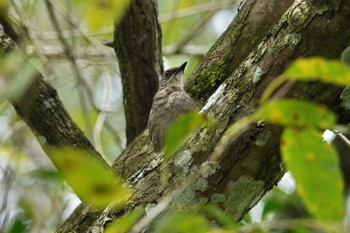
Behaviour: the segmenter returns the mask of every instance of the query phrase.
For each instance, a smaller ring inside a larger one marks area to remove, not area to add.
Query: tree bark
[[[28,125],[38,138],[43,148],[47,145],[58,147],[67,146],[82,149],[88,151],[100,160],[107,168],[109,167],[97,151],[70,117],[58,97],[56,90],[43,80],[43,79],[39,73],[34,79],[22,96],[12,101],[12,103],[15,108],[17,113],[21,118]]]
[[[217,160],[210,163],[206,162],[226,128],[242,117],[249,115],[256,110],[261,94],[269,83],[280,74],[287,65],[296,58],[303,56],[322,56],[330,58],[338,58],[341,52],[348,44],[350,40],[350,32],[345,25],[350,16],[350,2],[343,0],[322,1],[304,0],[295,2],[283,16],[279,22],[263,41],[256,47],[242,63],[219,87],[202,109],[207,115],[216,119],[217,123],[214,128],[210,129],[203,128],[195,133],[181,151],[170,161],[169,170],[169,182],[165,186],[160,185],[160,175],[163,168],[161,155],[154,154],[149,142],[147,132],[143,133],[134,140],[117,159],[112,168],[134,185],[135,193],[132,202],[125,208],[115,211],[106,211],[102,214],[87,207],[83,204],[79,206],[58,232],[89,232],[90,227],[98,227],[103,228],[110,218],[115,219],[136,206],[159,202],[161,197],[175,189],[194,172],[202,166],[208,166],[212,168],[210,174],[204,174],[190,187],[173,201],[173,205],[180,204],[213,203],[219,205],[236,220],[241,219],[262,196],[273,187],[284,173],[279,156],[279,136],[282,128],[271,125],[254,125],[243,132]],[[284,84],[277,93],[279,97],[290,96],[320,102],[335,110],[340,110],[339,95],[341,88],[317,83],[297,83]],[[347,114],[342,114],[343,119],[349,119]],[[247,44],[255,38],[251,37],[247,40]]]
[[[163,72],[161,38],[161,32],[157,17],[157,9],[155,0],[133,0],[123,18],[116,28],[114,41],[116,54],[117,54],[123,86],[123,94],[126,123],[126,127],[127,145],[140,133],[144,130],[147,124],[148,118],[152,103],[153,98],[158,88],[159,78]]]
[[[269,33],[271,26],[277,23],[283,14],[292,4],[294,0],[275,1],[255,0],[246,0],[244,6],[233,20],[225,32],[220,37],[196,67],[191,76],[186,80],[185,87],[187,92],[201,105],[210,97],[223,81],[225,81],[232,73],[244,60],[249,54]]]

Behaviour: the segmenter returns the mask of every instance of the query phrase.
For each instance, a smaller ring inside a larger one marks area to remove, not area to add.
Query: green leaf
[[[266,102],[267,100],[281,84],[288,80],[316,81],[320,81],[337,85],[347,86],[350,85],[350,67],[346,65],[349,59],[350,47],[344,50],[342,57],[342,62],[335,60],[331,60],[318,57],[308,58],[302,58],[294,61],[282,75],[272,81],[270,85],[266,89],[262,95],[261,102]]]
[[[86,9],[85,16],[89,30],[93,32],[97,31],[105,27],[113,27],[113,22],[117,24],[120,20],[129,6],[130,0],[92,0]]]
[[[344,215],[343,186],[343,182],[335,149],[329,144],[322,140],[322,134],[317,129],[309,127],[304,130],[300,130],[289,127],[286,127],[283,133],[281,141],[281,149],[283,161],[291,172],[296,182],[297,191],[310,213],[314,215],[317,219],[324,220],[341,220]]]
[[[0,0],[0,7],[6,7],[7,5],[8,0]]]
[[[208,225],[204,217],[187,213],[176,213],[163,217],[157,225],[155,231],[155,233],[204,233],[208,231]]]
[[[335,115],[330,111],[323,107],[312,103],[296,100],[288,99],[282,100],[272,101],[262,105],[254,115],[254,118],[257,120],[263,119],[270,122],[286,126],[290,126],[290,125],[303,127],[310,126],[317,127],[322,129],[333,128],[335,123],[336,119]]]
[[[225,229],[230,230],[236,229],[238,227],[236,223],[233,219],[233,218],[229,216],[219,208],[217,206],[209,204],[204,206],[203,209],[219,223],[223,225]]]
[[[314,57],[316,58],[305,58],[299,59],[292,63],[289,67],[285,72],[284,75],[288,77],[288,79],[297,80],[318,80],[323,82],[330,83],[338,85],[350,85],[350,68],[343,64],[339,61],[335,60],[330,60],[322,58]]]
[[[41,168],[34,170],[29,173],[29,175],[35,179],[45,180],[46,181],[53,182],[57,182],[62,183],[63,180],[61,175],[55,170],[47,168]]]
[[[341,57],[341,62],[346,65],[349,66],[350,66],[350,46],[349,46],[342,52]]]
[[[114,202],[115,206],[122,206],[131,197],[131,191],[123,180],[119,176],[112,174],[109,168],[100,161],[90,155],[87,151],[80,149],[68,147],[55,148],[51,147],[45,149],[55,165],[62,174],[75,193],[82,199],[98,207],[103,208]]]
[[[29,228],[28,226],[30,225],[31,219],[29,219],[23,214],[19,214],[16,218],[8,232],[11,233],[23,233],[28,232]]]
[[[170,156],[174,154],[178,150],[191,134],[193,130],[199,128],[203,126],[211,126],[214,121],[202,115],[197,112],[190,112],[190,113],[182,115],[175,121],[169,129],[166,135],[165,144],[164,148],[165,156]]]
[[[131,228],[142,215],[144,211],[143,210],[142,208],[137,208],[133,210],[133,211],[126,214],[120,219],[118,219],[114,222],[106,229],[105,233],[123,233],[128,232]]]

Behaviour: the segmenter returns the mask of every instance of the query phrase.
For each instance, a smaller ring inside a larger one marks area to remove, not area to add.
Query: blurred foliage
[[[296,182],[297,191],[307,208],[317,219],[324,220],[336,220],[341,221],[344,216],[345,210],[345,204],[343,196],[344,186],[343,180],[339,166],[339,162],[335,148],[322,139],[322,133],[311,127],[300,130],[291,127],[285,128],[281,140],[281,150],[282,156],[287,168],[292,174]]]
[[[131,228],[137,221],[142,215],[144,211],[143,208],[137,208],[124,215],[122,218],[118,219],[111,224],[106,230],[106,233],[124,233],[128,232]]]
[[[323,107],[295,100],[271,101],[262,106],[255,115],[259,118],[265,119],[273,123],[281,124],[285,126],[281,141],[281,151],[283,160],[295,179],[298,193],[308,209],[316,218],[324,220],[340,220],[344,218],[345,206],[343,195],[344,189],[344,184],[339,165],[337,153],[333,146],[324,141],[320,129],[333,129],[335,122],[335,116]],[[286,80],[290,79],[295,80],[318,80],[323,82],[341,85],[350,85],[350,69],[339,61],[330,60],[319,58],[306,58],[297,60],[282,74],[280,79]],[[266,90],[267,93],[271,93],[279,86],[273,84],[271,89]],[[275,107],[277,101],[279,106]],[[327,206],[323,205],[327,202]]]
[[[157,233],[190,233],[188,232],[195,233],[199,233],[208,232],[209,228],[208,229],[208,224],[205,218],[202,217],[195,214],[185,213],[180,213],[182,212],[178,213],[174,213],[166,216],[161,219],[157,224],[156,228],[154,232]]]
[[[292,63],[282,75],[271,83],[262,96],[262,102],[266,101],[276,89],[278,87],[287,80],[315,81],[315,80],[336,85],[346,86],[350,84],[350,67],[340,61],[335,60],[331,60],[318,57],[311,58],[303,58],[299,59]],[[346,54],[346,49],[343,53],[343,55]]]
[[[341,58],[341,62],[346,65],[349,66],[350,66],[350,46],[348,46],[342,53]]]
[[[299,59],[289,66],[289,68],[285,71],[283,75],[287,77],[290,80],[316,80],[337,85],[349,85],[350,81],[350,68],[337,60],[330,60],[322,58],[316,57],[314,58],[307,58]]]
[[[229,216],[222,210],[216,206],[211,204],[209,204],[203,206],[203,210],[207,213],[209,217],[213,218],[218,224],[222,225],[223,229],[228,230],[233,230],[237,228],[238,226],[238,224],[237,223],[233,221],[233,219]]]
[[[314,127],[320,129],[326,129],[333,128],[336,121],[335,115],[324,107],[311,103],[298,100],[288,99],[281,99],[283,100],[271,101],[261,106],[254,115],[254,118],[258,119],[262,119],[266,120],[275,124],[279,124],[286,127],[291,126],[300,128],[307,127]]]
[[[335,115],[324,107],[311,103],[298,100],[277,100],[267,101],[267,99],[275,89],[284,82],[290,79],[295,80],[315,80],[340,85],[349,85],[350,69],[339,61],[330,60],[319,58],[298,59],[269,87],[268,87],[262,98],[263,102],[262,106],[253,114],[238,121],[228,128],[223,137],[227,141],[232,140],[239,131],[252,123],[258,121],[266,121],[284,126],[280,147],[283,161],[295,180],[296,184],[296,190],[308,211],[315,218],[324,221],[336,221],[335,228],[340,230],[341,220],[345,217],[344,183],[339,164],[337,152],[333,146],[322,139],[322,134],[324,129],[334,129],[336,120]],[[216,149],[223,150],[225,143],[221,140]],[[297,227],[294,232],[302,231],[302,227],[295,223],[291,225]],[[317,228],[319,223],[309,226],[312,228]],[[323,229],[331,228],[328,224]]]
[[[45,150],[55,165],[73,190],[82,200],[102,209],[107,207],[111,203],[116,207],[121,207],[127,202],[133,191],[127,187],[129,186],[118,176],[112,173],[109,168],[96,158],[91,156],[87,151],[75,148],[63,147],[53,148],[45,145]]]
[[[47,15],[43,1],[12,1],[0,0],[0,6],[6,7],[23,39],[18,45],[22,52],[15,52],[0,59],[1,75],[0,82],[0,208],[0,230],[10,232],[53,232],[80,202],[39,146],[34,136],[17,116],[5,99],[20,94],[37,70],[41,71],[49,82],[56,88],[68,111],[107,160],[111,162],[123,149],[125,141],[121,83],[113,50],[102,45],[105,41],[113,39],[113,20],[119,21],[129,4],[128,0],[92,0],[52,1],[64,37],[74,50],[78,66],[83,74],[84,80],[78,80]],[[266,102],[254,116],[241,122],[231,133],[235,133],[258,117],[285,126],[281,148],[286,165],[296,180],[298,195],[294,192],[287,193],[278,188],[273,191],[260,202],[260,224],[254,225],[253,212],[240,225],[236,225],[222,210],[214,206],[204,206],[201,213],[177,212],[162,217],[156,228],[157,232],[318,232],[307,230],[311,228],[300,223],[305,219],[313,219],[312,214],[320,219],[340,219],[343,215],[342,182],[333,149],[320,138],[320,129],[333,127],[335,119],[333,114],[321,107],[311,104],[287,100],[276,102]],[[173,0],[158,2],[166,67],[176,66],[185,60],[189,61],[186,77],[190,74],[200,59],[223,31],[236,13],[237,1],[218,7],[225,1]],[[103,206],[116,198],[127,199],[131,193],[121,179],[110,174],[78,149],[56,149],[54,161],[64,172],[73,190],[84,199]],[[297,60],[264,94],[265,101],[280,84],[288,79],[305,80],[317,80],[338,85],[349,85],[350,69],[339,62],[318,58]],[[168,155],[176,151],[194,128],[211,123],[200,115],[191,115],[179,120],[181,127],[169,137]],[[112,224],[107,232],[126,232],[143,212],[140,208]],[[349,48],[342,54],[342,63],[349,65]],[[301,222],[290,222],[284,225],[277,220],[301,218]],[[316,229],[320,222],[310,222]],[[272,220],[278,221],[269,225],[263,224]],[[119,80],[115,86],[111,80]],[[171,140],[175,138],[183,138],[179,141]],[[200,49],[192,49],[195,45]]]
[[[53,232],[80,202],[72,190],[67,184],[43,152],[36,139],[17,115],[6,99],[20,94],[37,70],[54,86],[69,113],[81,129],[85,132],[96,148],[110,164],[125,146],[125,124],[122,100],[122,91],[117,62],[113,49],[102,44],[113,39],[113,20],[118,21],[129,4],[129,0],[91,0],[51,1],[54,10],[64,38],[71,47],[84,80],[78,80],[71,63],[67,57],[48,16],[44,1],[29,0],[25,1],[12,1],[0,0],[2,14],[10,17],[10,22],[20,34],[22,40],[17,44],[20,49],[0,59],[1,74],[0,81],[0,193],[0,230],[12,232]],[[224,1],[173,0],[158,2],[164,46],[170,45],[180,48],[189,45],[200,45],[200,50],[185,49],[183,53],[167,52],[164,58],[166,67],[176,66],[186,60],[188,64],[186,71],[186,77],[190,74],[203,55],[223,31],[219,31],[214,22],[218,20],[215,16],[226,12],[224,18],[220,18],[220,26],[225,28],[236,13],[236,4],[227,4],[217,7]],[[100,169],[91,167],[77,171],[79,179],[69,183],[86,183],[85,188],[91,191],[88,180],[99,180]],[[79,159],[69,157],[80,152],[65,151],[67,154],[58,151],[59,158],[62,154],[62,166],[66,166],[64,160],[68,155],[70,162],[89,165]],[[97,202],[101,201],[93,190],[86,198]],[[126,227],[137,214],[135,214],[119,223]],[[193,29],[203,21],[198,32],[194,33]],[[70,176],[69,166],[67,166],[66,176]],[[94,170],[93,177],[90,173],[90,168]],[[11,177],[3,175],[8,173],[12,173]],[[177,45],[183,38],[187,40]],[[107,195],[113,199],[115,195]]]
[[[0,58],[1,76],[0,99],[0,103],[5,101],[8,99],[14,99],[19,97],[30,82],[34,78],[37,73],[37,69],[40,68],[40,62],[35,56],[31,57],[28,57],[19,50],[15,50],[10,53]],[[19,66],[22,69],[18,69]]]
[[[91,32],[95,32],[99,30],[104,27],[113,27],[113,22],[118,23],[124,14],[124,13],[129,5],[130,1],[128,0],[95,0],[91,1],[81,1],[87,3],[88,5],[86,9],[85,15],[85,19],[88,27]]]
[[[205,116],[196,112],[192,112],[179,116],[177,120],[171,125],[166,135],[164,150],[164,154],[166,158],[172,155],[180,149],[183,144],[193,132],[194,130],[204,126],[210,127],[214,124],[213,120],[208,118]]]

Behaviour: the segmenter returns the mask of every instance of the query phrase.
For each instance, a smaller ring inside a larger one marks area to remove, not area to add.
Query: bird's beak
[[[178,71],[184,71],[187,64],[187,61],[185,62],[180,66],[178,67]]]

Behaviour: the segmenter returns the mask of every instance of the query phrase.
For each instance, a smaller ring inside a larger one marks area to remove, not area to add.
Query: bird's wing
[[[167,105],[168,110],[174,113],[175,117],[177,117],[181,114],[189,112],[189,111],[198,110],[198,109],[195,103],[191,97],[184,91],[175,91],[177,92],[173,92],[169,97],[169,99]]]

